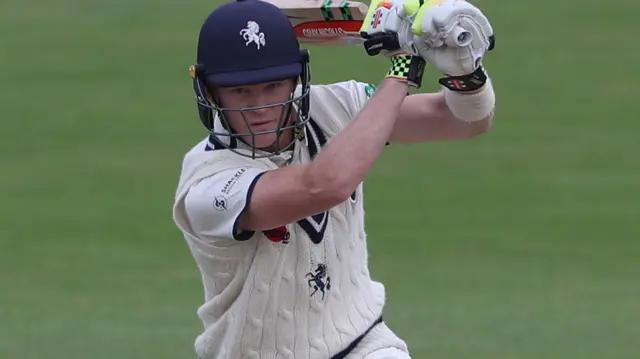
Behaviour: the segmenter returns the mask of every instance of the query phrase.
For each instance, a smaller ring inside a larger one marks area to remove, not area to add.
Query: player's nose
[[[269,112],[269,108],[267,107],[256,107],[250,110],[252,111],[250,111],[254,116],[258,116],[259,117],[267,115]]]

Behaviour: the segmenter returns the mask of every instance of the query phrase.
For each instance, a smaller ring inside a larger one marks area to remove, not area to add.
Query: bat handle
[[[468,46],[472,42],[473,38],[472,34],[467,30],[461,27],[456,25],[449,33],[445,41],[445,45],[452,47],[463,47]]]

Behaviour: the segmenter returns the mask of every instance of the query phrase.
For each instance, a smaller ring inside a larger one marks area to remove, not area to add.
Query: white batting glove
[[[419,0],[372,0],[360,31],[362,37],[366,39],[372,39],[365,43],[365,49],[369,55],[376,55],[380,53],[386,56],[392,56],[400,53],[419,56],[412,45],[415,40],[417,40],[412,31],[413,20],[420,9]]]
[[[421,57],[446,76],[462,76],[471,74],[480,68],[484,55],[494,47],[493,29],[485,15],[475,6],[463,0],[427,0],[414,17],[412,32],[417,38],[414,42],[415,49]]]
[[[426,62],[415,50],[413,43],[417,38],[411,30],[412,22],[420,8],[420,0],[372,0],[367,15],[364,20],[360,32],[361,36],[365,39],[364,48],[371,57],[380,54],[391,58],[391,67],[385,77],[405,81],[412,87],[420,88]]]

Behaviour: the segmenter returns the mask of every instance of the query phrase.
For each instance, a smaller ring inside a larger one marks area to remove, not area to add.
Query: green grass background
[[[485,61],[497,87],[498,107],[493,130],[470,142],[420,144],[389,147],[365,185],[372,274],[388,288],[387,322],[409,343],[414,358],[473,359],[605,359],[640,358],[640,243],[640,119],[638,21],[640,3],[628,0],[504,1],[477,0],[494,24],[498,46]],[[196,115],[186,67],[194,60],[198,26],[216,3],[208,1],[130,0],[3,0],[0,13],[0,359],[162,359],[193,358],[192,341],[202,328],[195,312],[203,298],[199,275],[182,238],[171,220],[171,205],[183,153],[205,134]],[[361,48],[312,48],[312,72],[316,84],[353,78],[377,83],[388,67],[385,59],[367,57]],[[428,72],[425,90],[436,90],[437,73]]]

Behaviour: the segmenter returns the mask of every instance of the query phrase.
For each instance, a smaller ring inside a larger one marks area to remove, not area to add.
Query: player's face
[[[293,80],[280,81],[246,86],[219,88],[217,94],[221,107],[233,108],[260,107],[288,101],[294,88],[295,84]],[[274,107],[261,108],[253,110],[237,111],[225,111],[225,117],[235,133],[243,133],[269,131],[273,131],[280,127],[291,124],[292,115],[285,118],[288,112],[283,106],[272,106]],[[263,134],[256,135],[254,140],[251,135],[241,138],[250,145],[255,140],[255,147],[273,151],[276,144],[277,133],[271,132]],[[280,136],[280,147],[286,146],[292,139],[291,130]]]

